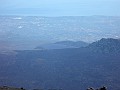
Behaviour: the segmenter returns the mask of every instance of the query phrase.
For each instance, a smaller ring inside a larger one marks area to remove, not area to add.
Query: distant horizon
[[[28,14],[30,15],[24,14],[0,14],[0,16],[24,16],[22,17],[26,16],[35,17],[33,16],[42,17],[96,17],[94,16],[99,17],[120,17],[120,15],[58,15],[54,16],[44,15],[32,15]]]

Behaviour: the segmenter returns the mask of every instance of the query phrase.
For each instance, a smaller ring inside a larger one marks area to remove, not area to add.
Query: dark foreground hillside
[[[91,49],[91,47],[84,48],[70,49],[49,50],[34,50],[14,51],[17,53],[12,55],[6,54],[0,54],[0,85],[5,85],[19,87],[23,87],[27,89],[35,89],[33,88],[42,89],[54,89],[73,90],[84,90],[88,87],[95,87],[95,88],[99,87],[104,86],[104,85],[108,87],[108,90],[120,90],[120,54],[119,52],[113,53],[115,52],[109,52],[108,54],[109,49],[106,54],[106,52],[99,52],[99,50],[95,51],[93,49],[94,44]],[[97,41],[95,45],[98,43]]]

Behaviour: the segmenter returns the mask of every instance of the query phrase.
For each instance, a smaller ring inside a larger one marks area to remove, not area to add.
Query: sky
[[[48,16],[86,16],[97,15],[114,16],[120,16],[120,0],[0,0],[0,15],[31,15]]]

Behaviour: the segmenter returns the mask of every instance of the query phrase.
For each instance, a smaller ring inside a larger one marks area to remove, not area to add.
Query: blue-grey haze
[[[60,41],[69,41],[67,40],[74,41],[78,41],[93,42],[98,40],[102,38],[120,38],[120,17],[114,16],[93,16],[69,17],[50,17],[32,16],[1,16],[0,19],[0,41],[1,45],[0,48],[4,49],[3,48],[3,47],[8,48],[8,47],[13,49],[14,48],[16,47],[16,49],[23,48],[24,46],[24,49],[33,48],[42,44],[50,43],[54,43]]]
[[[0,14],[3,15],[32,15],[49,16],[81,16],[96,15],[119,16],[120,14],[120,9],[119,4],[120,6],[120,0],[58,0],[29,0],[0,0]]]

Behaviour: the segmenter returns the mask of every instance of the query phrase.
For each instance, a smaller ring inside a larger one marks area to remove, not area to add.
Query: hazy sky
[[[0,0],[0,13],[1,15],[8,14],[27,15],[31,15],[52,16],[72,16],[95,15],[103,15],[116,16],[120,16],[120,0]]]

